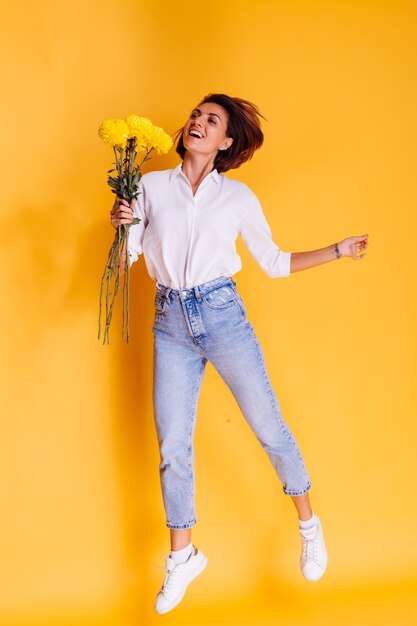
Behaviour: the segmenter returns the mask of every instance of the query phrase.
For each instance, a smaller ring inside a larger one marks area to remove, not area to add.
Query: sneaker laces
[[[315,524],[314,526],[308,529],[304,529],[300,528],[300,532],[302,539],[303,548],[302,557],[307,561],[313,561],[319,565],[321,565],[318,552],[319,551],[318,524]]]
[[[174,579],[176,575],[180,570],[179,566],[183,565],[189,561],[191,557],[196,555],[198,551],[193,544],[193,548],[189,556],[185,562],[178,563],[176,564],[173,558],[169,555],[165,557],[166,565],[164,566],[156,564],[154,566],[165,570],[166,574],[160,591],[168,590]]]
[[[168,592],[172,585],[173,581],[181,568],[178,567],[184,564],[182,563],[175,564],[175,563],[171,556],[166,556],[166,566],[158,565],[154,566],[165,570],[166,574],[160,590],[160,592]]]

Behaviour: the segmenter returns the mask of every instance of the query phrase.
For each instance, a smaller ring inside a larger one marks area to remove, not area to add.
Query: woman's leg
[[[237,308],[231,308],[228,313],[221,311],[217,318],[223,322],[207,342],[207,355],[210,361],[231,390],[248,424],[268,456],[283,486],[284,494],[292,496],[304,496],[310,488],[311,482],[300,449],[292,433],[281,412],[279,402],[270,381],[261,347],[253,328]],[[301,515],[307,517],[310,510],[308,498],[302,498],[293,501]]]
[[[297,496],[292,496],[292,499],[296,508],[298,512],[298,518],[303,521],[308,520],[312,517],[312,510],[309,498],[309,494],[305,492],[305,494]]]
[[[171,550],[177,551],[183,548],[188,545],[191,541],[191,528],[184,529],[178,530],[174,529],[170,529],[170,538]]]
[[[163,331],[161,322],[159,329],[155,327],[154,356],[154,415],[160,451],[160,479],[166,516],[166,524],[170,530],[171,552],[166,558],[166,573],[161,587],[157,594],[154,607],[158,613],[165,613],[173,609],[182,599],[189,583],[205,569],[208,559],[202,552],[191,545],[191,528],[196,522],[194,495],[194,434],[196,419],[198,397],[205,368],[206,360],[196,348],[176,335],[170,336],[167,325]]]
[[[313,512],[310,504],[308,492],[311,486],[310,479],[297,443],[282,415],[279,403],[271,384],[267,370],[262,349],[252,326],[247,320],[245,307],[238,293],[229,284],[229,290],[214,290],[203,299],[204,324],[208,330],[205,343],[207,357],[217,370],[232,392],[244,416],[269,458],[283,486],[284,493],[291,496],[298,513],[300,531],[302,542],[302,552],[300,558],[300,566],[304,577],[310,581],[320,580],[327,567],[327,554],[320,520]]]
[[[194,433],[196,422],[198,398],[207,360],[203,357],[194,344],[191,346],[176,339],[158,328],[154,328],[154,351],[153,394],[154,417],[160,453],[159,472],[167,527],[175,531],[183,531],[191,528],[196,522],[194,494],[195,483],[194,468]],[[171,545],[174,550],[184,547],[184,542],[189,535],[185,532],[171,533]]]

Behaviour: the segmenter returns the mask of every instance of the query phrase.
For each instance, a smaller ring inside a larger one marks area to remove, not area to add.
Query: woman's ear
[[[226,142],[221,146],[220,147],[221,150],[224,150],[228,149],[233,142],[233,138],[227,138]]]

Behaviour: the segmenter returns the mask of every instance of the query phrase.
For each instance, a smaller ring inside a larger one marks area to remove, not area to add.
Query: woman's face
[[[221,106],[215,103],[206,102],[193,109],[184,127],[183,138],[183,142],[185,149],[193,153],[216,156],[218,150],[228,149],[234,139],[226,136],[226,131],[228,119],[228,112]]]

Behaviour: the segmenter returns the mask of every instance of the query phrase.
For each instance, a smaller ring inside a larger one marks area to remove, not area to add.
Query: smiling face
[[[228,118],[228,112],[221,106],[215,103],[207,102],[198,106],[198,108],[192,110],[191,114],[184,127],[183,138],[183,142],[185,149],[191,152],[215,157],[218,150],[227,149],[232,143],[234,139],[227,137],[226,133]]]

